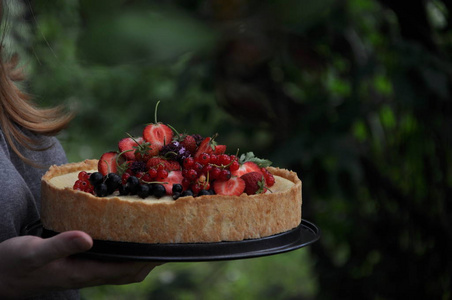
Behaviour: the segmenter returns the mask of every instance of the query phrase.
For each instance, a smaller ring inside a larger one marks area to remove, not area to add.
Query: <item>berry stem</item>
[[[154,114],[156,115],[154,115],[155,119],[155,124],[159,123],[158,122],[157,117],[158,108],[160,101],[157,101]]]
[[[166,125],[173,130],[175,134],[176,137],[179,137],[180,134],[179,133],[174,127],[169,124]]]

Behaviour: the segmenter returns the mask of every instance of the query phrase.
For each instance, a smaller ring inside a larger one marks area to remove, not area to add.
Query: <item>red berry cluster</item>
[[[74,184],[73,189],[78,190],[89,193],[93,193],[94,192],[94,188],[90,181],[89,182],[90,173],[89,173],[85,171],[81,171],[78,175],[78,178]]]
[[[162,164],[159,165],[142,171],[134,171],[134,170],[130,168],[125,171],[122,175],[122,183],[125,184],[130,176],[134,176],[136,177],[141,181],[147,183],[158,181],[159,182],[165,181],[169,174],[169,170],[164,168],[166,167]]]
[[[202,190],[210,190],[212,182],[216,180],[219,181],[228,181],[231,177],[231,173],[240,167],[237,157],[235,155],[202,153],[195,157],[188,157],[184,159],[182,173],[183,178],[182,183],[184,190],[191,190],[195,196]]]

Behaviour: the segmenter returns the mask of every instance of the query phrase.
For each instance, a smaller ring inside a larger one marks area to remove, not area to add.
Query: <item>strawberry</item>
[[[192,154],[193,154],[196,152],[197,146],[196,140],[193,136],[189,135],[186,135],[181,142],[181,145],[188,151]]]
[[[213,138],[207,137],[205,138],[204,138],[198,147],[195,153],[194,157],[196,158],[202,154],[205,153],[209,154],[213,153],[212,144],[211,145],[212,139]]]
[[[165,169],[169,171],[179,171],[181,170],[181,166],[179,162],[177,161],[171,160],[167,160],[165,165]]]
[[[134,160],[135,158],[133,147],[137,145],[137,142],[135,141],[130,137],[126,137],[126,138],[121,139],[118,144],[118,148],[120,152],[128,160]]]
[[[148,159],[150,154],[150,150],[149,143],[145,142],[142,137],[134,137],[130,136],[125,138],[124,138],[119,141],[118,146],[120,153],[128,160],[140,160],[144,161]]]
[[[152,150],[149,143],[144,141],[144,139],[140,137],[138,145],[135,148],[135,153],[134,151],[135,159],[138,161],[146,161],[152,157]]]
[[[242,178],[238,177],[233,177],[226,181],[221,181],[217,180],[213,182],[213,188],[216,194],[219,195],[234,195],[238,196],[242,194],[244,192],[245,188],[245,182]]]
[[[151,158],[147,161],[146,166],[149,169],[153,168],[158,169],[160,165],[166,170],[169,171],[177,171],[181,169],[181,166],[179,162],[171,160],[167,160],[161,157],[156,156]]]
[[[262,166],[261,170],[265,178],[266,184],[269,187],[273,186],[275,183],[275,179],[272,173],[269,172],[267,168],[263,167]]]
[[[237,170],[231,171],[231,175],[234,176],[240,177],[245,174],[248,173],[253,172],[257,172],[262,174],[262,172],[260,168],[256,163],[249,161],[248,161],[244,163],[240,165],[240,166]]]
[[[144,129],[142,135],[145,141],[149,143],[151,149],[150,156],[154,156],[159,154],[159,152],[163,147],[165,145],[171,142],[173,137],[173,130],[168,126],[160,122],[157,122],[157,111],[160,101],[158,101],[155,108],[155,122],[147,125]]]
[[[215,148],[214,152],[216,155],[220,155],[225,153],[226,151],[226,145],[216,145]]]
[[[162,185],[164,185],[166,192],[167,195],[172,195],[173,192],[172,191],[173,184],[182,184],[183,177],[181,171],[170,171],[167,178],[165,178],[164,182],[166,182]]]
[[[124,162],[124,158],[117,153],[118,152],[110,151],[112,152],[107,152],[102,155],[99,160],[98,165],[98,171],[103,175],[105,176],[110,173],[117,173],[118,171],[118,163],[121,164]]]
[[[154,124],[150,124],[145,127],[143,131],[143,136],[144,140],[150,144],[150,156],[158,155],[159,151],[163,148],[163,146],[171,142],[173,136],[173,132],[171,128],[161,123]]]
[[[223,154],[226,150],[226,145],[218,145],[214,139],[216,136],[216,134],[213,138],[209,137],[204,138],[198,147],[195,153],[194,157],[196,158],[204,153],[210,154],[214,154],[218,155]]]
[[[249,195],[259,194],[264,193],[267,191],[266,187],[266,183],[264,175],[260,172],[251,172],[243,175],[239,178],[242,178],[245,182],[246,187],[245,188],[245,192]]]

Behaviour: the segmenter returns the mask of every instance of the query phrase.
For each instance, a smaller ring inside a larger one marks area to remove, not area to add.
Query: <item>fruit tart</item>
[[[180,134],[170,126],[159,122],[145,125],[141,136],[126,136],[118,142],[118,149],[104,153],[98,160],[93,159],[51,167],[42,178],[42,200],[41,217],[44,228],[57,232],[72,230],[82,230],[99,240],[145,243],[208,243],[224,241],[238,241],[269,236],[293,229],[300,224],[302,215],[301,181],[295,172],[270,166],[271,162],[256,157],[253,153],[237,154],[227,154],[227,147],[216,142],[216,137],[203,137],[197,134]]]

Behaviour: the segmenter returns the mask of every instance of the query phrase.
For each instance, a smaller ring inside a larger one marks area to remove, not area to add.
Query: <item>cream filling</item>
[[[69,173],[54,177],[49,180],[49,183],[59,189],[72,188],[75,182],[78,178],[79,171],[75,172]],[[265,193],[274,193],[283,192],[288,190],[295,184],[289,180],[279,176],[274,176],[275,180],[275,184]],[[111,198],[113,197],[118,198],[125,200],[136,201],[137,199],[142,200],[137,196],[120,196],[116,193],[114,194],[103,198]],[[151,200],[161,202],[174,201],[171,196],[165,196],[158,199],[152,196],[150,196],[143,200]],[[89,170],[86,172],[94,172],[98,170]]]

